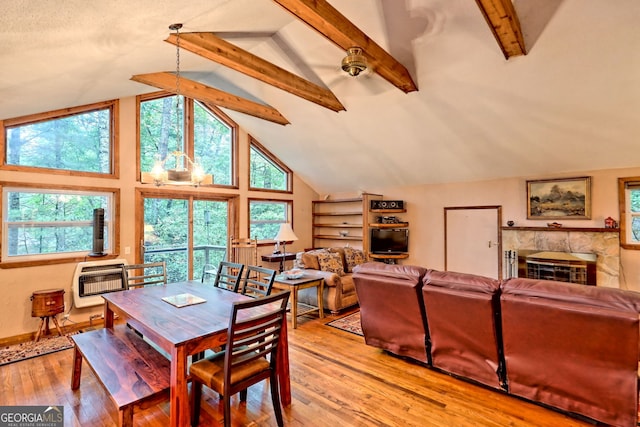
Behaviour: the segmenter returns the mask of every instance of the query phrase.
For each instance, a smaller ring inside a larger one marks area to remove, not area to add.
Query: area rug
[[[0,366],[15,362],[32,358],[52,353],[71,348],[73,348],[73,341],[66,335],[61,336],[55,336],[41,339],[37,342],[31,341],[8,346],[0,347]]]
[[[364,336],[363,335],[361,324],[360,310],[356,312],[330,322],[326,323],[326,325],[352,333],[360,336]]]

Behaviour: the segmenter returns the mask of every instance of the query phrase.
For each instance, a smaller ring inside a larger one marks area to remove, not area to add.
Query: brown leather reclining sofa
[[[412,266],[365,263],[355,268],[353,277],[361,309],[362,328],[367,343],[398,355],[418,360],[429,367],[549,406],[615,426],[635,426],[638,419],[638,363],[640,355],[640,294],[624,290],[529,279],[511,279],[503,282],[469,274],[436,271]]]

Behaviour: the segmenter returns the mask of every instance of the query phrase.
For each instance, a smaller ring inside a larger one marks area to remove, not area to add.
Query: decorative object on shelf
[[[605,228],[618,228],[618,223],[611,217],[607,217],[604,221]]]
[[[355,77],[367,69],[367,62],[365,57],[362,53],[362,49],[358,47],[351,47],[347,49],[347,56],[343,58],[341,65],[343,70],[351,76]]]
[[[396,224],[400,222],[399,218],[395,216],[378,216],[377,218],[377,222],[383,224]]]
[[[509,227],[513,227],[515,224],[515,222],[513,220],[509,220],[508,222],[507,220],[507,224]]]
[[[591,219],[591,177],[582,177],[558,179],[535,180],[527,181],[527,219]]]
[[[297,237],[292,229],[291,224],[287,222],[281,224],[278,232],[274,239],[277,243],[282,243],[283,247],[283,253],[286,254],[286,241],[297,241],[299,237]]]
[[[197,160],[193,160],[185,153],[181,151],[173,151],[164,158],[156,160],[151,172],[142,174],[142,183],[149,183],[149,181],[158,186],[167,184],[176,185],[192,185],[196,187],[203,184],[213,184],[213,177],[209,174],[205,174],[204,170]],[[182,147],[180,111],[180,36],[179,31],[183,24],[177,23],[169,26],[169,29],[176,32],[176,88],[175,92],[176,96],[176,128],[177,146]],[[168,157],[173,157],[175,160],[175,169],[166,169]]]
[[[370,209],[376,210],[379,209],[404,209],[404,200],[371,200]]]
[[[563,226],[562,224],[557,222],[552,222],[554,223],[547,223],[547,226],[551,228],[561,228]]]

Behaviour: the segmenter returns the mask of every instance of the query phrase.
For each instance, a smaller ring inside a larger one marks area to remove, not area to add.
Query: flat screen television
[[[408,252],[408,244],[409,230],[405,228],[393,229],[379,229],[375,228],[370,230],[370,252],[374,254],[399,254]]]

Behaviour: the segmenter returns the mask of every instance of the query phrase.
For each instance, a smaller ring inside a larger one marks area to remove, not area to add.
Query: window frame
[[[3,120],[0,120],[0,147],[2,154],[0,161],[0,170],[29,172],[32,173],[42,173],[59,175],[106,178],[111,179],[119,179],[119,100],[116,99],[107,101],[75,107],[56,110],[48,112],[40,113]],[[7,128],[39,123],[104,109],[110,110],[110,171],[106,173],[92,172],[30,166],[24,166],[9,164],[7,162],[7,139],[6,141]]]
[[[277,193],[292,194],[293,192],[293,172],[284,163],[268,150],[253,137],[248,135],[249,140],[248,149],[248,156],[247,160],[248,164],[248,178],[249,190],[253,191],[257,191]],[[257,150],[266,159],[272,163],[286,174],[287,187],[285,190],[271,189],[256,187],[251,186],[251,150],[253,149]]]
[[[105,256],[100,259],[108,259],[117,257],[120,246],[120,188],[114,188],[86,186],[40,184],[2,181],[0,184],[0,204],[4,216],[5,209],[5,188],[18,189],[66,192],[111,193],[112,202],[111,211],[108,216],[111,220],[111,225],[109,228],[111,247]],[[83,255],[78,255],[83,252],[47,254],[33,255],[38,258],[13,260],[7,259],[3,251],[0,260],[0,268],[17,268],[41,265],[45,265],[82,262],[88,260],[90,249]],[[6,247],[5,236],[3,232],[2,247]],[[2,226],[4,230],[4,220]]]
[[[291,222],[293,225],[293,200],[287,199],[263,198],[247,198],[247,237],[254,238],[251,235],[251,226],[254,222],[251,216],[251,207],[253,202],[266,203],[276,203],[285,204],[286,206],[285,213],[286,211],[286,216],[283,222]],[[270,239],[258,239],[258,245],[263,246],[272,245],[277,242],[272,238]]]
[[[234,230],[237,230],[238,195],[232,194],[208,193],[199,192],[192,187],[185,187],[184,191],[176,192],[172,186],[165,186],[157,188],[153,187],[136,188],[135,193],[135,242],[144,242],[144,201],[146,198],[169,199],[177,199],[186,200],[189,205],[188,219],[187,221],[189,239],[187,243],[188,271],[187,275],[191,280],[200,278],[196,274],[202,273],[193,270],[194,264],[194,242],[191,236],[193,236],[193,205],[194,201],[220,201],[228,203],[228,209],[227,228],[229,235],[227,238],[227,247],[228,245],[228,237],[233,235]],[[135,256],[136,262],[143,262],[144,256],[142,249],[142,244],[137,244],[135,251]]]
[[[207,103],[195,100],[186,96],[182,95],[184,103],[183,109],[184,113],[183,133],[184,133],[183,141],[184,151],[191,159],[194,159],[195,147],[194,124],[195,117],[194,110],[194,103],[197,102],[201,107],[206,109],[219,120],[227,125],[231,130],[231,184],[216,184],[214,175],[213,180],[213,184],[201,185],[204,187],[238,189],[239,176],[238,167],[239,162],[238,158],[239,148],[239,126],[228,116],[218,108]],[[156,100],[166,97],[174,96],[176,94],[165,91],[160,91],[136,96],[136,179],[138,183],[147,184],[142,182],[141,157],[140,118],[141,102]],[[175,189],[186,187],[177,185],[165,184]]]
[[[640,240],[637,244],[630,241],[630,235],[632,227],[632,222],[634,217],[640,217],[640,213],[633,214],[630,210],[630,199],[627,194],[631,190],[630,186],[637,186],[640,191],[640,176],[634,177],[618,178],[618,191],[619,211],[620,223],[619,221],[620,242],[620,246],[625,249],[636,250],[640,250]]]

